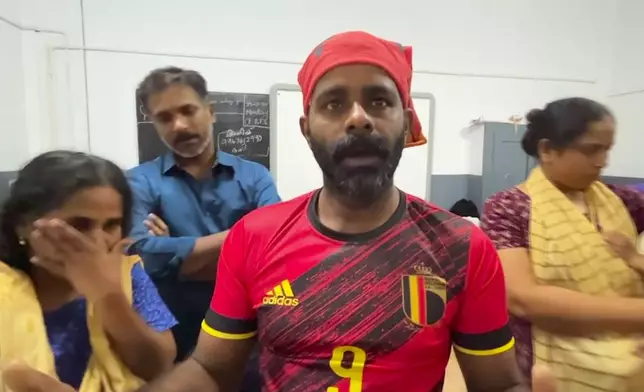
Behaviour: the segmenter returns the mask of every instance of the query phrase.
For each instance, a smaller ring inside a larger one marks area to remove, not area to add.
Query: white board
[[[302,114],[302,95],[299,90],[295,91],[290,90],[275,90],[271,106],[272,111],[271,118],[271,171],[276,181],[277,188],[282,200],[288,200],[321,187],[323,183],[322,174],[305,139],[300,132],[299,119]],[[414,104],[428,143],[422,146],[404,149],[402,157],[394,177],[395,185],[407,193],[424,199],[429,200],[430,183],[431,145],[433,139],[431,133],[433,120],[431,117],[433,101],[429,98],[413,97]]]

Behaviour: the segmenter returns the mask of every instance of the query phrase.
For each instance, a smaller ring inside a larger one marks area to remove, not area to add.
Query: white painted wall
[[[316,44],[331,34],[346,30],[361,29],[415,47],[414,91],[434,94],[437,102],[433,174],[459,174],[471,172],[470,143],[461,131],[474,118],[503,120],[560,97],[579,95],[602,99],[606,97],[611,75],[610,49],[617,16],[617,2],[610,0],[463,0],[449,2],[434,0],[399,0],[394,8],[386,0],[373,0],[367,8],[363,3],[327,0],[322,8],[300,0],[229,2],[224,6],[209,0],[186,0],[179,2],[112,0],[108,2],[96,0],[22,0],[22,23],[64,30],[66,35],[52,46],[49,82],[27,87],[41,97],[54,96],[38,105],[47,121],[40,121],[40,132],[47,135],[40,147],[73,146],[107,156],[125,167],[135,166],[137,159],[134,90],[138,82],[153,68],[171,64],[196,69],[209,80],[210,89],[264,93],[275,83],[295,83],[299,64]],[[82,52],[73,49],[83,45],[82,23],[84,21],[87,69],[87,97],[86,101]],[[165,57],[140,52],[161,52]],[[198,55],[194,57],[179,57],[172,54]],[[245,57],[254,61],[233,60]],[[26,124],[33,132],[37,126]]]
[[[59,0],[52,2],[41,0],[0,0],[0,22],[0,78],[5,78],[8,82],[0,81],[0,100],[3,104],[0,110],[0,132],[3,148],[0,157],[0,170],[15,170],[36,154],[54,148],[71,148],[86,149],[87,132],[85,111],[79,110],[73,113],[71,108],[82,103],[83,95],[78,91],[84,91],[82,53],[61,53],[54,48],[82,44],[80,30],[81,21],[79,0]],[[14,125],[5,127],[6,121]],[[11,87],[5,90],[5,84]]]
[[[614,111],[618,121],[618,129],[616,145],[611,156],[610,166],[607,170],[607,174],[614,175],[644,178],[644,163],[641,159],[642,153],[644,126],[642,114],[644,107],[644,26],[642,22],[644,16],[644,2],[638,1],[623,1],[619,3],[618,13],[619,23],[616,30],[614,51],[613,55],[614,61],[612,80],[612,88],[609,94],[608,103]]]
[[[22,36],[20,32],[7,23],[0,20],[0,125],[2,153],[0,153],[0,171],[9,171],[15,169],[15,164],[26,159],[28,155],[27,138],[24,134],[25,126],[25,97],[23,63]],[[10,0],[0,0],[0,16],[7,15],[7,18],[16,19],[19,15],[19,9],[15,7],[9,7]]]

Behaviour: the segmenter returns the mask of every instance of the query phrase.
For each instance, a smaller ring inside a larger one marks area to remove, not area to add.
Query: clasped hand
[[[164,236],[166,237],[170,235],[169,231],[169,227],[167,225],[160,217],[156,215],[151,213],[144,221],[145,228],[148,228],[148,234],[159,237]]]
[[[56,219],[40,219],[34,223],[34,228],[29,237],[29,244],[33,253],[31,262],[57,276],[65,278],[72,285],[76,291],[90,301],[95,302],[112,293],[122,292],[121,283],[121,270],[124,247],[130,242],[127,238],[110,246],[105,238],[92,238],[80,232],[62,220]]]
[[[644,256],[638,252],[636,243],[631,239],[623,234],[618,232],[606,232],[603,236],[609,247],[614,254],[626,261],[631,268],[641,273],[644,273]]]

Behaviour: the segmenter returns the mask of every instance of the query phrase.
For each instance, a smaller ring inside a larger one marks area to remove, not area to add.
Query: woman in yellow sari
[[[109,161],[79,152],[55,151],[37,156],[21,170],[0,213],[0,367],[17,361],[64,382],[83,392],[130,392],[171,367],[176,351],[170,328],[177,324],[136,257],[123,257],[124,236],[129,232],[132,199],[127,181],[121,170]],[[4,383],[0,375],[0,391]]]
[[[571,98],[551,102],[543,110],[537,109],[528,114],[528,128],[521,145],[527,154],[538,159],[539,164],[524,183],[494,195],[485,202],[481,226],[497,246],[504,268],[513,330],[517,343],[517,353],[520,366],[528,377],[533,363],[546,363],[552,368],[558,378],[559,390],[569,392],[612,391],[616,392],[644,390],[642,359],[637,356],[638,339],[644,331],[644,263],[635,249],[636,235],[644,230],[644,197],[630,188],[605,185],[600,180],[601,171],[606,166],[615,135],[615,121],[608,109],[596,102],[581,98]]]

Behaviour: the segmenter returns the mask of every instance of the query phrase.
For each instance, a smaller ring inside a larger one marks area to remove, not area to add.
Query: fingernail
[[[39,264],[40,260],[39,261],[38,257],[35,256],[30,258],[30,262],[34,264]]]

